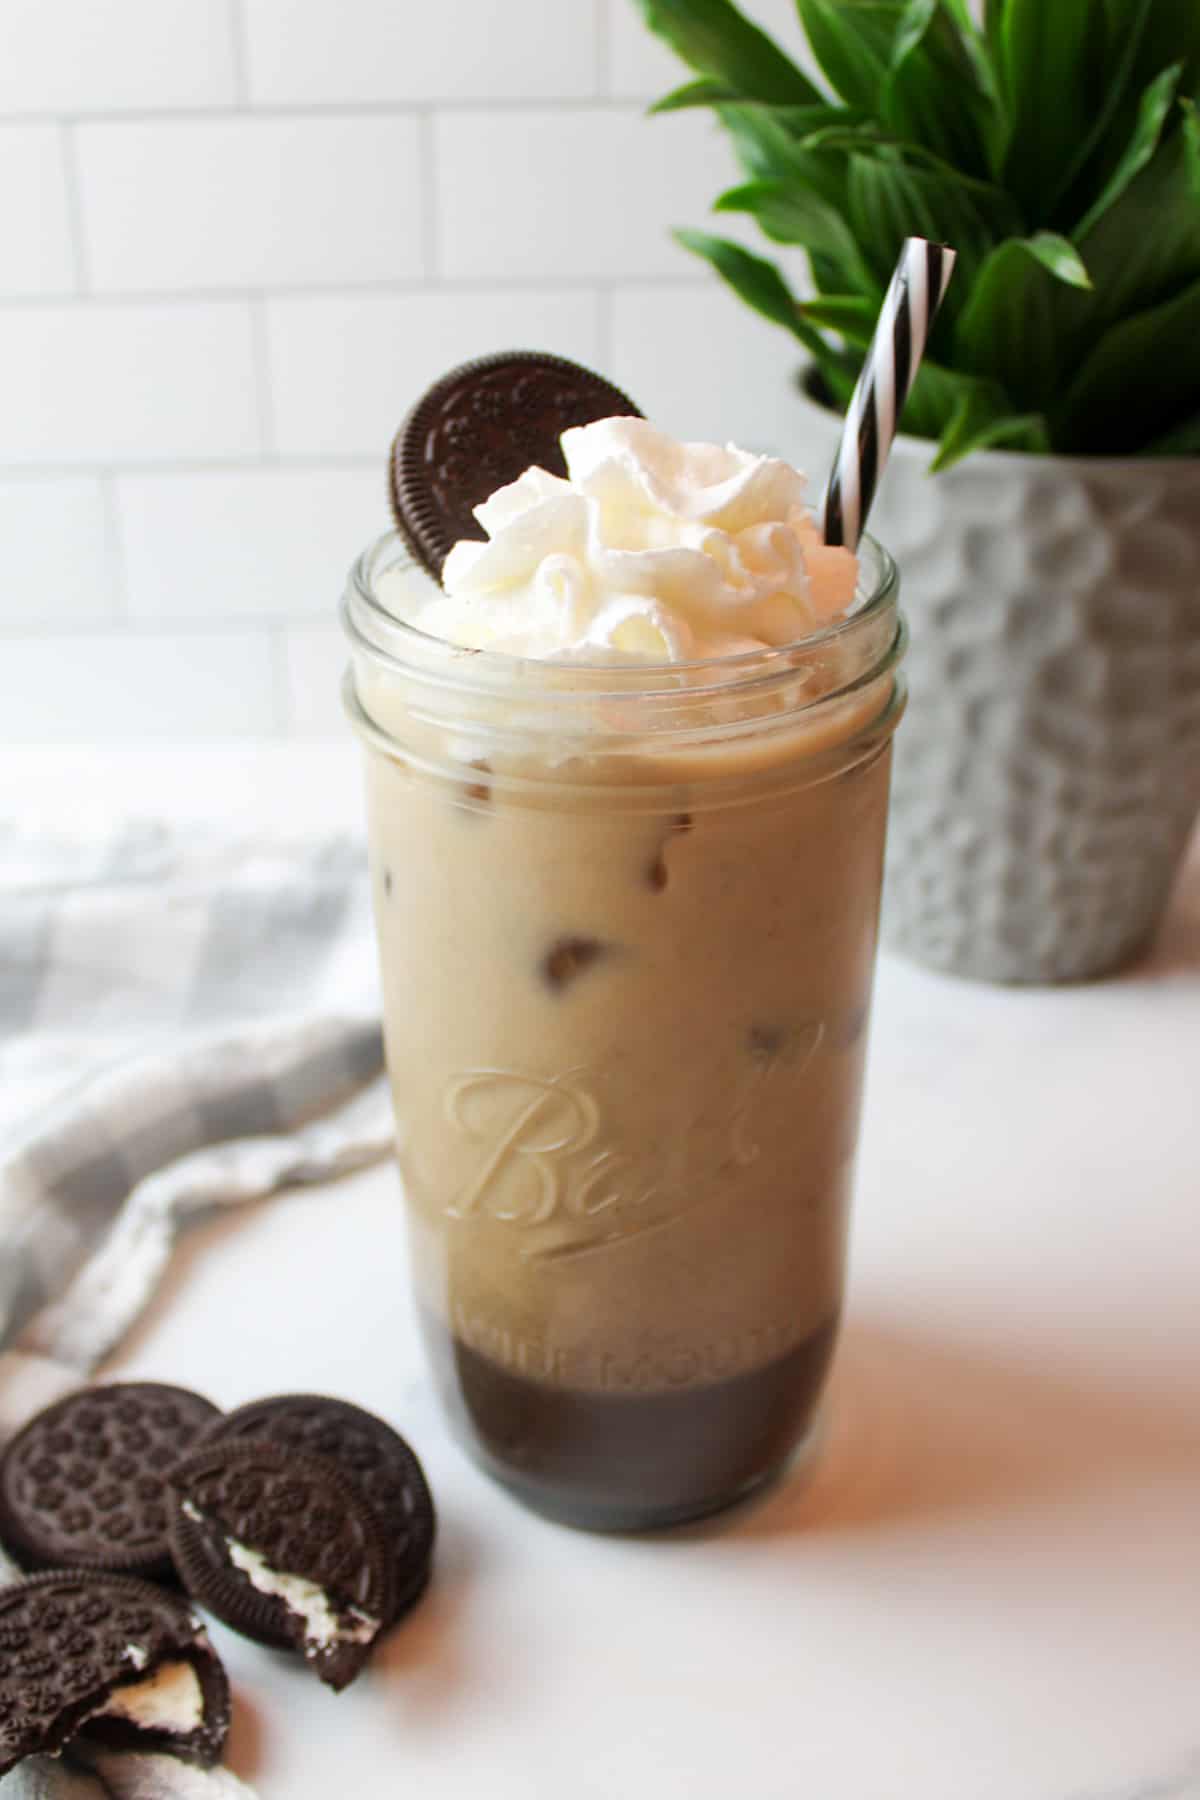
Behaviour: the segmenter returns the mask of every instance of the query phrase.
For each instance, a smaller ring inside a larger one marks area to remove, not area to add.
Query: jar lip
[[[341,607],[343,626],[354,645],[395,670],[420,671],[424,680],[440,680],[484,694],[519,687],[528,692],[547,671],[569,671],[575,694],[589,697],[678,694],[682,683],[693,698],[718,689],[726,693],[745,682],[782,677],[795,678],[797,658],[824,651],[870,627],[896,597],[898,568],[887,550],[867,533],[859,544],[860,582],[854,609],[822,629],[788,643],[718,657],[676,662],[581,661],[527,657],[459,646],[425,632],[384,607],[375,596],[373,581],[385,556],[389,568],[403,565],[431,580],[409,552],[398,532],[389,530],[369,544],[351,567]],[[864,563],[871,576],[869,586],[860,579]]]

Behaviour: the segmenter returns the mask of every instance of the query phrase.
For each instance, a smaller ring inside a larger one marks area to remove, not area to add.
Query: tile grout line
[[[311,100],[290,103],[270,102],[255,105],[240,101],[218,105],[176,105],[169,108],[135,107],[92,111],[81,109],[59,112],[41,109],[9,114],[0,120],[0,130],[39,124],[60,124],[95,126],[140,124],[170,127],[214,121],[275,121],[342,118],[347,120],[414,117],[431,108],[448,113],[559,114],[591,109],[598,112],[641,112],[658,94],[649,93],[601,93],[582,96],[556,96],[538,92],[522,97],[486,95],[467,96],[439,95],[410,96],[389,101]]]
[[[90,278],[85,231],[81,173],[78,157],[78,146],[74,127],[68,124],[60,124],[58,131],[72,249],[72,261],[76,292],[71,298],[78,300],[90,298]]]
[[[594,0],[593,40],[596,71],[595,93],[597,98],[612,98],[612,33],[611,0]]]
[[[289,301],[337,298],[352,300],[366,297],[436,295],[447,299],[462,295],[508,292],[565,293],[592,291],[598,281],[608,280],[618,285],[665,286],[677,289],[702,289],[712,285],[701,276],[664,271],[654,273],[643,270],[612,276],[597,271],[576,276],[552,273],[505,275],[455,276],[354,282],[271,285],[250,289],[242,287],[159,289],[116,289],[104,292],[0,294],[0,311],[19,309],[37,310],[54,306],[76,306],[86,301],[90,310],[139,306],[236,305],[250,299]]]
[[[228,0],[228,16],[235,101],[235,110],[246,111],[250,107],[249,52],[248,34],[243,0]]]

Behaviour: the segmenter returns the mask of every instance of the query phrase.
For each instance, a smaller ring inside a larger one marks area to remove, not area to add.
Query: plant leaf
[[[983,80],[969,44],[938,0],[906,0],[896,8],[896,23],[877,111],[882,119],[906,141],[929,148],[966,173],[985,176],[993,171],[996,138],[1003,130],[1003,121],[988,98],[990,70]]]
[[[652,104],[648,110],[652,114],[662,114],[690,108],[709,106],[736,98],[735,92],[728,85],[708,77],[700,77],[676,88]]]
[[[873,122],[846,124],[840,122],[816,128],[799,138],[799,147],[804,150],[836,150],[857,151],[867,155],[886,152],[887,159],[926,170],[947,182],[961,187],[975,196],[980,208],[992,222],[997,236],[1020,235],[1023,219],[1008,195],[991,181],[968,174],[925,146],[883,131]]]
[[[1111,326],[1087,359],[1052,419],[1056,448],[1099,454],[1131,454],[1170,431],[1178,417],[1181,400],[1187,405],[1200,390],[1200,283],[1199,279],[1173,298]]]
[[[1045,411],[1062,390],[1065,347],[1055,307],[1056,280],[1030,240],[1012,239],[996,247],[983,263],[961,309],[954,330],[955,365],[998,383],[1010,398],[1009,411]]]
[[[731,241],[693,230],[678,230],[673,234],[684,247],[708,261],[736,295],[760,315],[788,331],[808,349],[838,405],[846,406],[855,382],[856,369],[848,363],[846,356],[801,316],[800,309],[788,284],[776,266]]]
[[[1013,407],[997,384],[944,366],[927,356],[919,369],[901,418],[901,429],[909,434],[939,440],[954,418],[965,396],[977,389],[984,389],[991,395],[994,414],[1011,414]]]
[[[870,285],[870,275],[863,267],[855,240],[840,214],[795,182],[759,181],[735,187],[720,196],[714,206],[714,211],[750,213],[767,235],[778,242],[797,244],[833,259],[847,269],[863,269],[863,282]]]
[[[775,122],[799,143],[808,135],[823,128],[838,126],[844,127],[861,126],[871,123],[871,116],[861,110],[853,109],[834,100],[820,105],[810,106],[779,105],[768,108],[760,107],[759,111],[768,111]]]
[[[974,19],[967,0],[945,0],[946,10],[959,30],[963,44],[975,70],[980,89],[987,99],[994,112],[993,133],[1003,138],[1005,131],[1005,109],[1000,90],[1000,85],[987,38]]]
[[[1078,243],[1094,282],[1095,293],[1085,305],[1083,296],[1063,295],[1065,317],[1073,321],[1080,318],[1094,334],[1127,314],[1139,312],[1174,294],[1200,277],[1200,145],[1190,146],[1186,127],[1165,138],[1153,157]]]
[[[1050,445],[1045,419],[1039,414],[1017,414],[1003,410],[1003,397],[982,385],[964,392],[952,418],[941,438],[938,452],[930,466],[931,474],[946,469],[976,450],[1005,446],[1011,449],[1037,453],[1048,453]]]
[[[1074,231],[1076,238],[1085,236],[1128,187],[1138,173],[1150,160],[1158,146],[1182,71],[1182,64],[1176,63],[1165,69],[1142,93],[1134,133],[1110,178]]]
[[[1129,132],[1121,130],[1121,116],[1127,108],[1130,85],[1134,78],[1139,48],[1154,0],[1100,0],[1107,19],[1106,44],[1103,62],[1106,76],[1102,91],[1096,95],[1090,125],[1081,139],[1070,162],[1047,196],[1046,215],[1053,218],[1062,204],[1068,215],[1078,212],[1078,205],[1072,207],[1070,197],[1076,181],[1085,195],[1092,198],[1103,183],[1105,158],[1112,162],[1108,149],[1111,130],[1123,139]]]
[[[688,229],[679,229],[673,234],[682,246],[707,260],[746,304],[774,323],[783,326],[815,350],[812,340],[819,335],[805,326],[795,297],[776,265],[727,239]]]
[[[778,266],[735,243],[700,232],[679,234],[749,304],[804,345],[840,402],[861,363],[901,239],[912,233],[951,242],[959,252],[959,270],[905,411],[905,428],[940,440],[939,466],[989,442],[1039,449],[1195,454],[1200,324],[1200,0],[981,0],[959,0],[794,0],[838,101],[827,98],[737,10],[749,0],[635,0],[644,15],[695,66],[699,77],[658,103],[666,110],[709,105],[725,125],[746,178],[718,201],[718,211],[746,213],[775,241],[803,245],[818,294],[801,305]],[[744,83],[731,72],[744,58],[753,64]]]
[[[754,24],[729,0],[636,0],[647,25],[699,74],[726,84],[747,99],[798,104],[820,103],[824,97],[767,33]]]
[[[985,35],[994,52],[998,55],[1002,47],[1002,38],[1004,13],[1008,0],[984,0],[984,29]]]
[[[897,24],[889,61],[890,70],[894,73],[920,45],[939,8],[940,0],[908,0]]]
[[[1132,75],[1133,92],[1140,93],[1147,82],[1169,64],[1177,60],[1184,62],[1179,92],[1194,99],[1200,99],[1200,8],[1190,0],[1151,0]]]
[[[817,327],[836,331],[850,344],[865,350],[871,344],[879,309],[873,300],[862,295],[824,295],[801,303],[800,311],[803,318]]]
[[[966,0],[946,0],[946,8],[964,35],[981,36],[978,27],[972,16]]]
[[[871,113],[877,112],[880,94],[888,71],[897,5],[860,5],[853,8],[853,15],[837,0],[796,0],[797,10],[814,55],[835,92],[849,104]]]
[[[1089,65],[1089,48],[1095,29],[1095,0],[1003,0],[1003,4],[988,9],[993,31],[998,27],[1000,80],[1011,115],[1011,132],[1004,168],[1005,183],[1023,205],[1032,223],[1046,222],[1053,216],[1052,200],[1071,168],[1077,146],[1086,136],[1092,121],[1094,100],[1082,75]]]
[[[1200,204],[1200,114],[1194,101],[1185,97],[1180,103],[1183,115],[1182,134],[1187,177],[1194,198]]]
[[[1092,282],[1086,266],[1074,246],[1069,240],[1055,233],[1043,230],[1028,238],[1014,240],[1017,246],[1030,254],[1059,281],[1076,288],[1091,289]]]
[[[936,0],[795,0],[812,49],[834,90],[850,105],[882,121],[907,140],[926,145],[969,173],[985,174],[991,166],[987,144],[996,122],[983,97],[989,89],[980,81],[975,59],[951,17]]]
[[[738,159],[750,179],[776,179],[792,181],[810,190],[829,205],[844,213],[846,202],[846,180],[844,164],[837,158],[805,151],[781,117],[781,110],[760,105],[723,105],[718,108],[718,116],[731,136]]]
[[[991,249],[997,231],[983,215],[978,197],[955,179],[946,179],[936,172],[913,168],[888,155],[859,152],[850,156],[847,195],[847,221],[880,287],[887,285],[904,239],[912,234],[952,244],[959,256],[959,272],[938,322],[952,320],[982,261]]]
[[[1182,97],[1200,98],[1200,7],[1188,0],[1103,0],[1100,7],[1107,20],[1107,34],[1097,63],[1104,79],[1095,97],[1094,122],[1077,155],[1073,181],[1056,205],[1064,227],[1087,211],[1112,176],[1136,130],[1144,90],[1176,61],[1183,65],[1178,90]]]

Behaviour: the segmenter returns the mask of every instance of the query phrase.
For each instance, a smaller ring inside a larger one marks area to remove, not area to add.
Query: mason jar
[[[459,648],[424,634],[403,617],[424,582],[395,535],[370,547],[352,570],[342,609],[351,649],[346,706],[367,751],[369,839],[389,1063],[419,1319],[444,1405],[478,1462],[533,1508],[578,1525],[614,1529],[667,1525],[723,1507],[779,1471],[812,1433],[837,1335],[881,884],[892,736],[904,708],[896,568],[880,546],[863,541],[857,599],[847,617],[799,643],[692,664],[599,666],[539,661]]]

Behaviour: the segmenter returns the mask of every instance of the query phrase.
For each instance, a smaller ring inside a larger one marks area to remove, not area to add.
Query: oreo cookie
[[[230,1727],[230,1684],[205,1632],[183,1599],[136,1579],[84,1570],[35,1575],[0,1591],[0,1777],[29,1755],[59,1752],[78,1737],[120,1748],[169,1752],[209,1766],[219,1758]]]
[[[263,1398],[218,1417],[205,1434],[204,1445],[219,1441],[268,1440],[299,1453],[319,1456],[334,1464],[353,1483],[376,1517],[386,1537],[395,1573],[395,1599],[386,1623],[393,1623],[414,1604],[427,1583],[436,1527],[435,1508],[421,1464],[407,1442],[380,1418],[346,1401],[320,1395],[294,1394]]]
[[[484,537],[472,509],[534,464],[563,477],[567,471],[558,438],[564,430],[614,416],[643,416],[627,395],[600,376],[564,358],[540,352],[509,351],[473,360],[448,371],[411,409],[393,440],[389,466],[390,499],[398,529],[416,560],[437,580],[449,550],[457,540]]]
[[[171,1473],[170,1542],[177,1567],[190,1594],[230,1627],[262,1643],[301,1652],[323,1682],[339,1692],[357,1676],[396,1604],[396,1567],[384,1529],[356,1486],[330,1461],[261,1438],[207,1443],[186,1457]]]
[[[129,1383],[85,1388],[36,1415],[9,1444],[0,1461],[0,1539],[24,1568],[70,1567],[167,1579],[173,1574],[167,1531],[166,1473],[220,1414],[208,1400],[187,1390],[159,1383]]]

